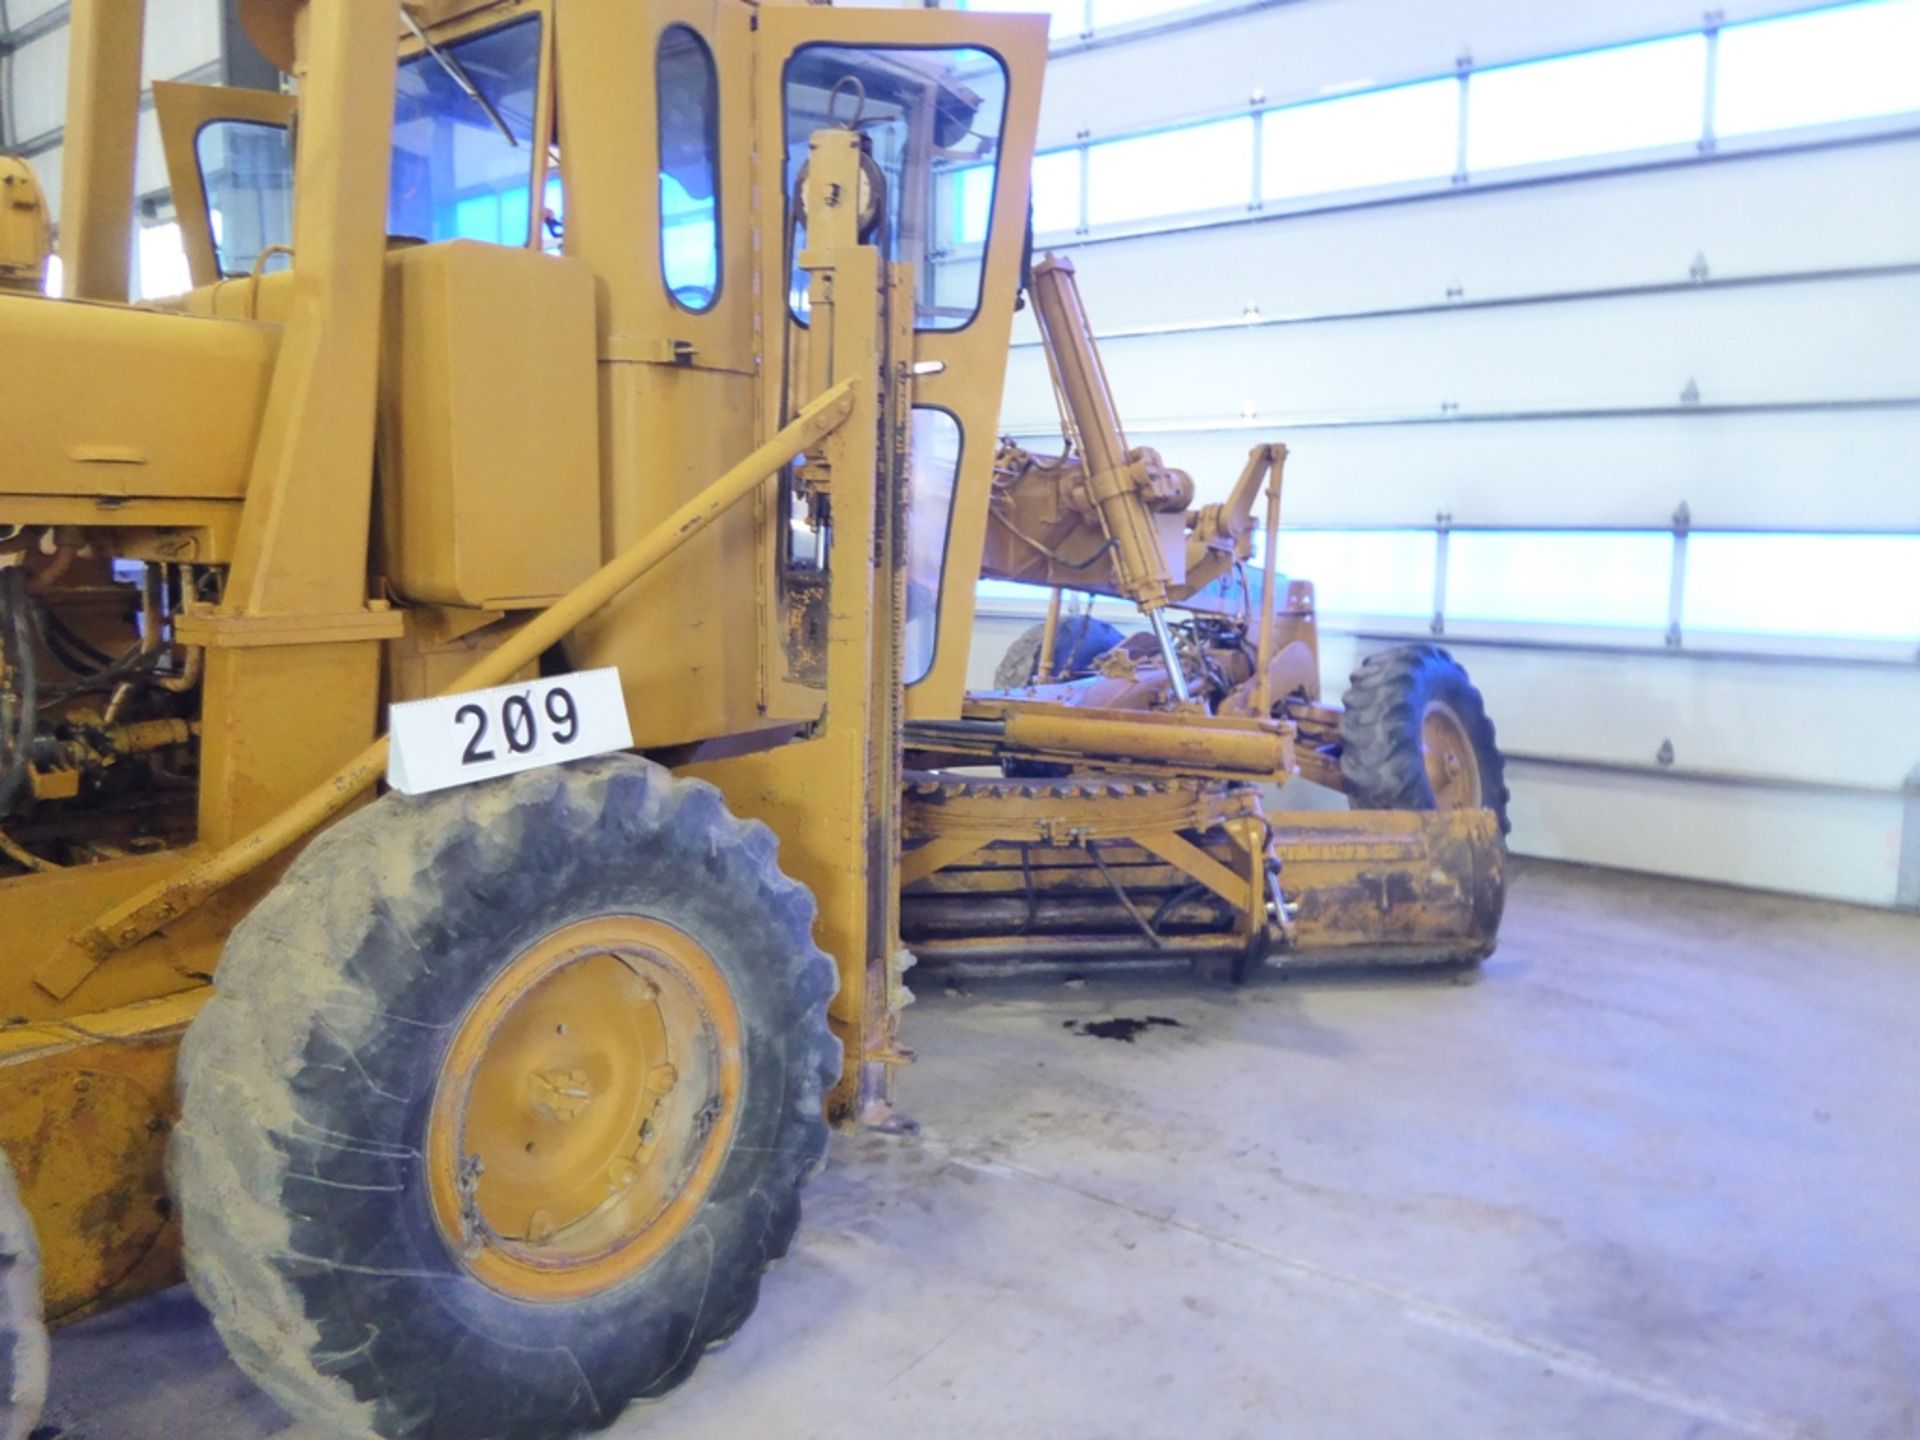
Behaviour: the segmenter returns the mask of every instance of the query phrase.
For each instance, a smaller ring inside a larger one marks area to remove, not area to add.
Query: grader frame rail
[[[1005,460],[990,443],[1024,264],[1023,225],[1047,34],[1041,18],[664,0],[248,0],[249,33],[296,81],[292,95],[157,85],[156,106],[194,289],[161,305],[128,302],[141,3],[75,0],[61,226],[66,299],[41,297],[48,217],[25,165],[0,166],[0,415],[10,446],[0,492],[0,1139],[21,1193],[0,1185],[0,1438],[30,1430],[46,1363],[41,1320],[70,1321],[187,1273],[245,1369],[295,1413],[340,1434],[547,1440],[604,1426],[633,1398],[662,1394],[747,1317],[764,1267],[787,1247],[830,1120],[889,1126],[904,986],[903,905],[946,904],[925,944],[1009,950],[1007,846],[1022,855],[1024,906],[1073,912],[1088,869],[1133,911],[1144,865],[1192,878],[1146,926],[1178,954],[1310,952],[1316,936],[1404,959],[1417,930],[1462,959],[1490,946],[1499,875],[1485,812],[1268,818],[1247,784],[1300,771],[1305,719],[1182,699],[1179,653],[1164,643],[1166,706],[1126,716],[963,693],[977,577],[998,571],[988,520]],[[383,705],[598,666],[617,669],[636,751],[421,796],[371,796],[386,766]],[[1026,760],[1076,771],[1050,791],[960,773],[980,759]],[[1184,592],[1128,573],[1129,591],[1156,613]],[[1101,524],[1134,524],[1139,488],[1112,491]],[[1067,877],[1049,899],[1031,885],[1035,860]]]

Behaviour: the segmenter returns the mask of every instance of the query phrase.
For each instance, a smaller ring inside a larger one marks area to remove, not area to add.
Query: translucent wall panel
[[[951,210],[953,221],[953,244],[962,245],[982,243],[987,235],[995,171],[992,166],[982,165],[951,172],[954,199]]]
[[[1695,34],[1474,72],[1468,83],[1468,166],[1477,171],[1696,141],[1704,131],[1706,39]]]
[[[1092,25],[1096,31],[1160,16],[1170,13],[1194,8],[1195,0],[1092,0]]]
[[[1250,116],[1181,128],[1093,146],[1088,153],[1089,222],[1099,225],[1249,204],[1252,193],[1253,120]]]
[[[1074,230],[1080,223],[1081,157],[1079,150],[1067,150],[1038,155],[1034,159],[1031,175],[1034,232],[1040,234]]]
[[[1456,168],[1460,82],[1449,78],[1280,109],[1265,114],[1262,148],[1262,197],[1270,200],[1347,189],[1450,176]]]
[[[1433,611],[1435,540],[1432,530],[1349,532],[1283,528],[1278,538],[1278,567],[1288,576],[1314,582],[1318,608],[1332,614],[1429,617]]]
[[[1731,535],[1698,534],[1690,538],[1683,615],[1684,630],[1920,641],[1920,536]]]
[[[1715,134],[1732,135],[1920,110],[1920,0],[1880,0],[1725,28],[1720,35],[1714,121]]]
[[[144,81],[182,77],[195,70],[218,64],[221,58],[221,22],[222,0],[147,0],[141,68]],[[12,12],[15,6],[0,7]]]
[[[14,30],[18,30],[64,5],[66,0],[9,0],[5,7],[7,21]]]
[[[69,52],[69,26],[59,24],[10,52],[5,76],[7,112],[4,117],[9,144],[24,144],[50,134],[63,125]]]
[[[1047,13],[1051,16],[1050,35],[1056,38],[1076,35],[1086,28],[1086,0],[957,0],[957,8],[980,12]]]
[[[995,579],[981,579],[976,586],[976,595],[980,602],[1010,602],[1018,604],[1032,604],[1044,606],[1047,602],[1051,591],[1043,587]]]
[[[1081,156],[1077,149],[1037,155],[1033,162],[1030,181],[1035,234],[1075,230],[1079,223]],[[995,172],[992,166],[979,165],[952,172],[953,200],[951,211],[954,228],[952,240],[955,245],[979,245],[986,241]]]
[[[1449,619],[1664,630],[1667,624],[1671,579],[1672,537],[1664,532],[1623,533],[1609,532],[1510,533],[1460,531],[1450,537],[1446,614]]]
[[[179,227],[175,222],[143,227],[138,233],[136,251],[137,272],[136,289],[140,299],[149,299],[182,294],[193,287]]]

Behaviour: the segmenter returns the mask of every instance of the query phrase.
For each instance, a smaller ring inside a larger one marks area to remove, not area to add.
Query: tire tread
[[[799,1220],[797,1190],[825,1158],[823,1093],[839,1077],[840,1047],[825,1025],[825,1003],[838,986],[834,963],[813,944],[813,897],[776,868],[774,836],[764,825],[732,817],[715,787],[625,755],[524,774],[415,800],[391,794],[321,834],[233,933],[219,967],[217,992],[185,1037],[179,1064],[183,1119],[174,1137],[171,1168],[185,1227],[187,1273],[239,1364],[289,1411],[340,1435],[461,1437],[412,1394],[367,1395],[374,1358],[330,1346],[311,1308],[352,1270],[357,1304],[385,1284],[397,1293],[419,1277],[370,1256],[362,1267],[300,1248],[290,1200],[310,1187],[372,1184],[409,1160],[354,1116],[375,1117],[397,1102],[358,1058],[381,1027],[420,1026],[423,1040],[449,1028],[405,1013],[404,974],[415,965],[432,974],[440,895],[462,888],[483,904],[506,904],[516,860],[537,848],[559,882],[596,845],[674,845],[708,873],[755,886],[792,959],[766,976],[785,988],[776,1004],[800,1026],[782,1048],[793,1103],[784,1113],[769,1186],[789,1193],[754,1237],[759,1252],[714,1281],[735,1286],[714,1305],[700,1304],[664,1373],[622,1395],[599,1395],[583,1373],[585,1425],[547,1430],[538,1417],[485,1432],[485,1440],[584,1433],[613,1421],[630,1400],[665,1392],[691,1372],[701,1353],[728,1338],[751,1312],[762,1272],[789,1248]],[[408,959],[375,974],[341,958],[361,955],[376,930]],[[330,1175],[310,1175],[292,1163],[297,1154],[324,1155]]]
[[[1435,644],[1398,646],[1366,657],[1352,674],[1340,723],[1340,766],[1354,809],[1432,810],[1435,806],[1420,746],[1420,715],[1428,698],[1444,699],[1467,728],[1479,761],[1485,804],[1498,815],[1502,835],[1509,831],[1508,805],[1510,794],[1493,724],[1487,714],[1483,696],[1449,652]]]

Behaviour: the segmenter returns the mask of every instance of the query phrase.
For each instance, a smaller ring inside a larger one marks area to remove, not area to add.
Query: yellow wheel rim
[[[1421,746],[1425,767],[1436,808],[1440,810],[1473,809],[1482,807],[1482,787],[1478,757],[1466,727],[1454,709],[1443,701],[1433,700],[1424,707],[1421,724]]]
[[[470,1271],[497,1291],[535,1301],[564,1301],[599,1292],[646,1266],[687,1226],[712,1183],[734,1132],[741,1092],[741,1028],[731,993],[710,955],[684,932],[657,920],[621,915],[584,920],[551,933],[518,955],[475,1001],[454,1037],[432,1100],[427,1141],[429,1187],[435,1223]]]

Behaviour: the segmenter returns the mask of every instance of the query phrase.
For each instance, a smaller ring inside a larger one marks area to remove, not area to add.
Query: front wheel
[[[1125,640],[1121,632],[1113,626],[1084,612],[1061,618],[1055,637],[1054,672],[1057,677],[1069,678],[1088,673],[1101,656]],[[996,669],[994,685],[997,690],[1016,690],[1035,683],[1046,625],[1042,622],[1031,626],[1012,642]]]
[[[1495,811],[1503,835],[1509,830],[1504,764],[1481,694],[1462,667],[1444,648],[1419,643],[1369,655],[1352,675],[1340,722],[1340,767],[1354,809],[1448,810],[1486,808]]]
[[[608,1425],[632,1399],[664,1394],[746,1319],[766,1266],[785,1252],[798,1226],[799,1190],[824,1157],[823,1089],[837,1076],[841,1052],[826,1023],[837,972],[812,939],[813,899],[777,869],[771,832],[730,816],[715,788],[621,755],[412,799],[391,794],[320,836],[230,937],[216,990],[181,1051],[183,1117],[172,1155],[190,1278],[241,1366],[295,1414],[335,1434],[444,1440],[563,1440]]]

